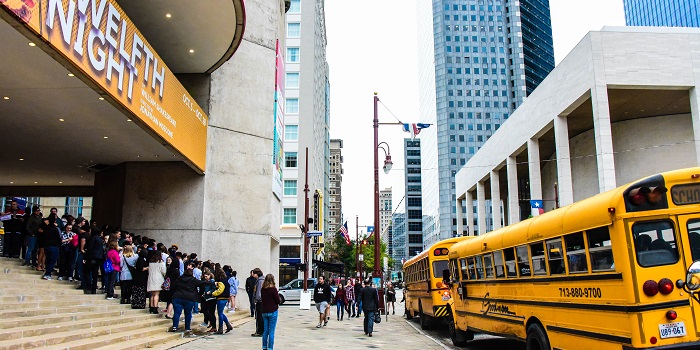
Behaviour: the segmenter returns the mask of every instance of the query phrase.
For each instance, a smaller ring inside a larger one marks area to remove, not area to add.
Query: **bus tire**
[[[541,325],[537,323],[534,323],[527,327],[526,350],[549,350],[551,349],[549,341],[545,331],[544,330]]]
[[[473,333],[461,331],[457,329],[454,323],[451,319],[448,324],[450,335],[451,340],[454,346],[461,347],[466,347],[468,340],[473,340]]]
[[[421,329],[426,330],[431,329],[430,324],[428,318],[428,317],[424,312],[422,308],[422,304],[419,300],[419,318]]]

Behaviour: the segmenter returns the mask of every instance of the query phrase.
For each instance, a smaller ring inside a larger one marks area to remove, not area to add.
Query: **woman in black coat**
[[[146,288],[148,277],[148,268],[149,264],[147,260],[148,251],[145,249],[140,249],[138,255],[138,259],[136,262],[133,278],[133,282],[131,300],[132,309],[145,309],[146,299]]]
[[[166,260],[167,267],[165,279],[170,281],[170,289],[161,291],[160,296],[160,301],[167,302],[166,318],[173,318],[173,307],[172,300],[173,290],[172,286],[174,282],[180,278],[179,263],[177,260],[173,260],[170,256]]]

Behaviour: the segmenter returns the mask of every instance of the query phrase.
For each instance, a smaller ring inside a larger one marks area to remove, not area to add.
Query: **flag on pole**
[[[423,128],[427,128],[432,124],[418,123],[404,123],[403,125],[403,129],[405,132],[409,132],[411,134],[411,138],[414,139],[416,135],[418,135]]]
[[[341,230],[339,230],[342,236],[345,240],[348,245],[350,245],[351,244],[349,234],[348,235],[347,220],[340,229]]]
[[[537,216],[544,213],[543,202],[543,200],[530,200],[531,204],[531,211],[533,216]]]

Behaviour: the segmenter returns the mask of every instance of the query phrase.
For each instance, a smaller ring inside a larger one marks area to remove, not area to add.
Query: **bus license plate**
[[[660,336],[662,339],[675,337],[679,337],[686,336],[686,331],[685,327],[684,322],[674,322],[676,323],[663,324],[659,324]]]

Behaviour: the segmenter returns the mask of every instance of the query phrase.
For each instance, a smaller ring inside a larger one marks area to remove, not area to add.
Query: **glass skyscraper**
[[[433,125],[421,133],[423,190],[423,236],[425,246],[446,238],[461,235],[457,230],[454,175],[538,85],[554,67],[553,47],[549,4],[549,0],[522,0],[518,2],[509,0],[418,0],[420,110],[422,118]],[[476,224],[464,222],[465,228]]]
[[[624,0],[625,21],[628,26],[656,26],[679,27],[700,27],[700,3],[696,0]]]

